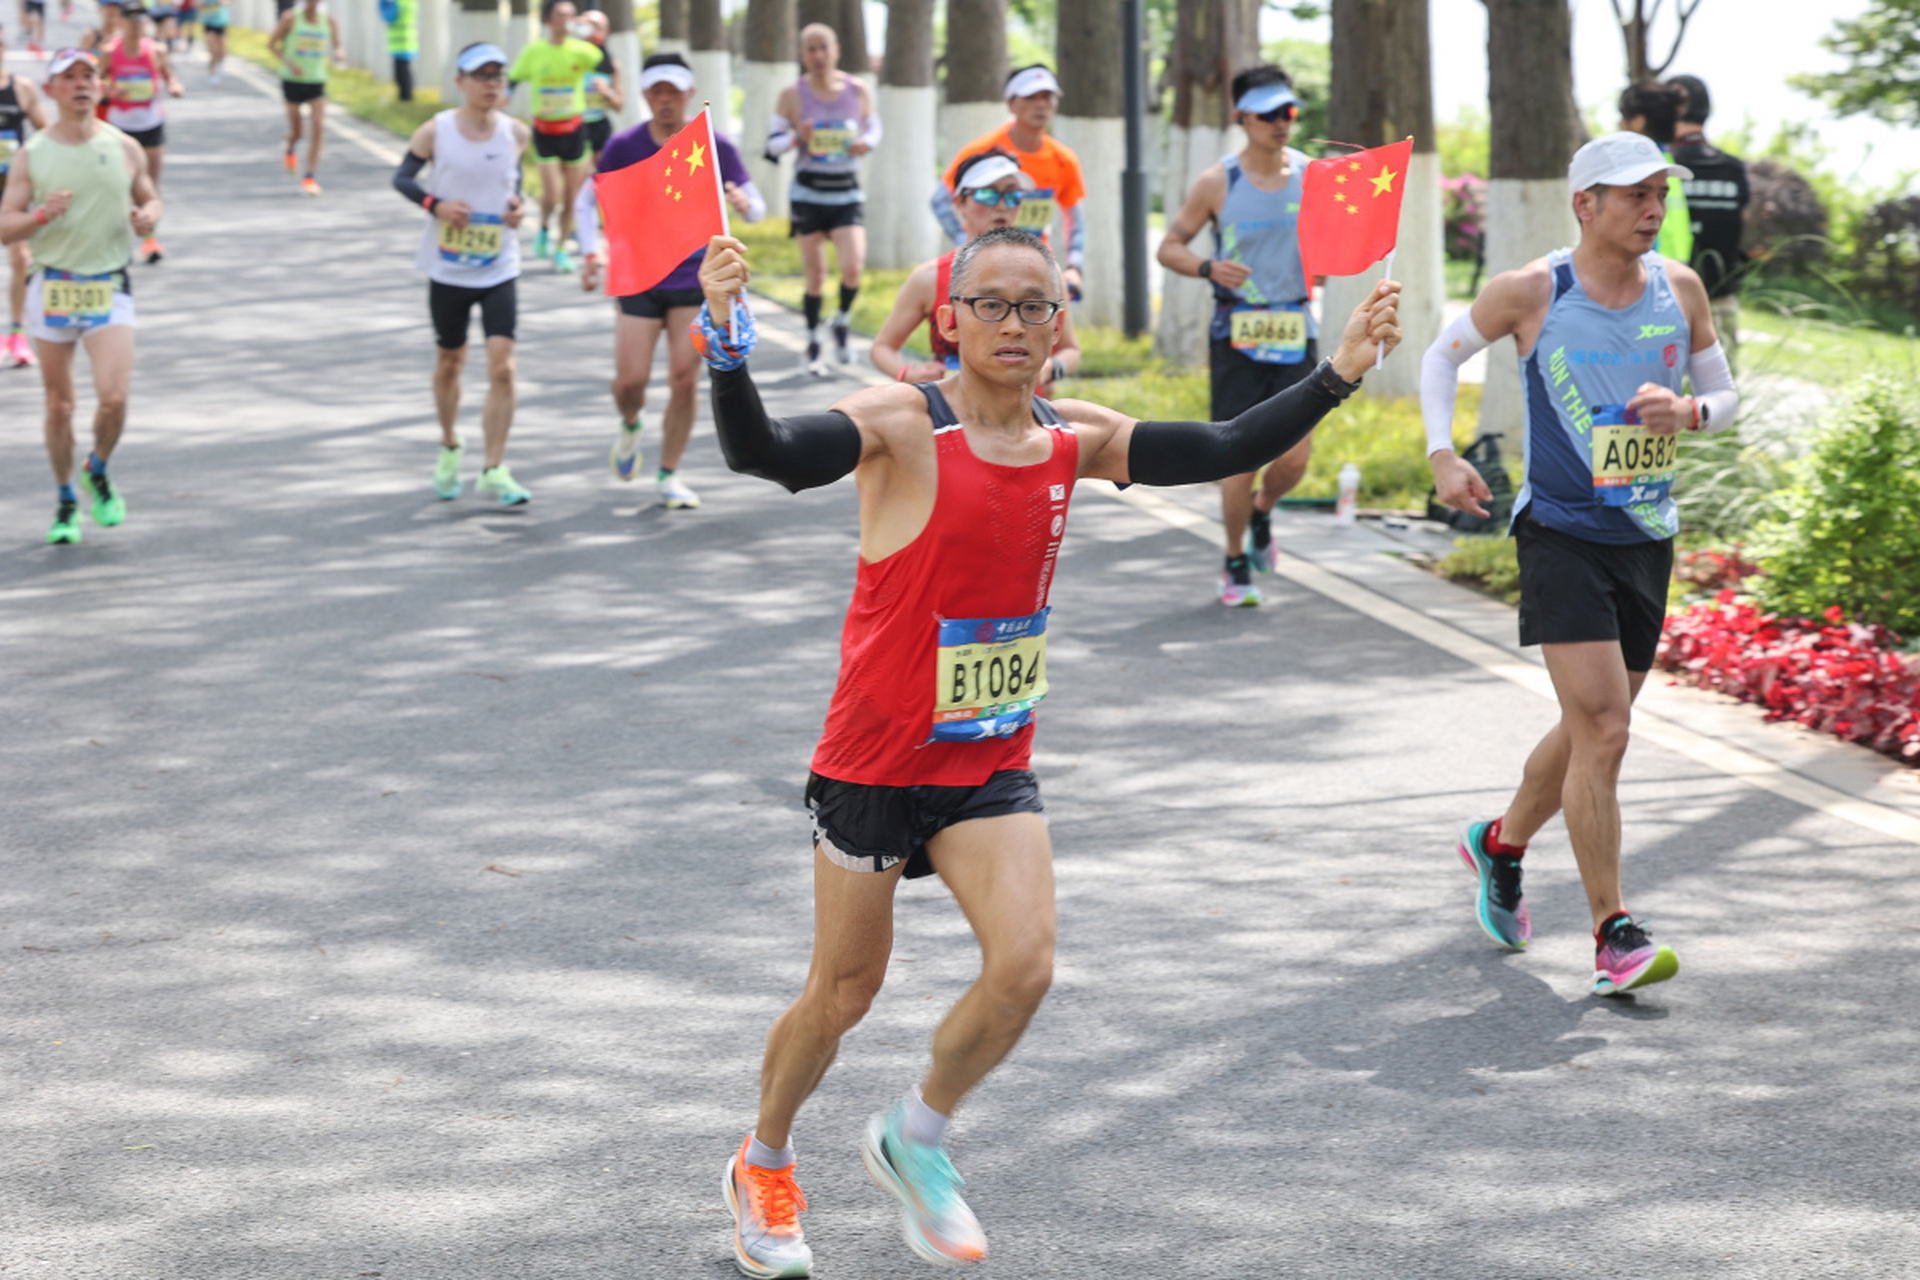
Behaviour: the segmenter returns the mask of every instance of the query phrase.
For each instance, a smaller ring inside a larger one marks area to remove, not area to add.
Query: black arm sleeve
[[[1339,378],[1328,361],[1323,361],[1313,372],[1299,382],[1224,423],[1141,421],[1134,426],[1128,452],[1128,474],[1133,482],[1155,485],[1173,485],[1213,481],[1257,470],[1303,440],[1325,416],[1358,387]]]
[[[418,175],[428,162],[428,158],[417,155],[409,149],[404,155],[392,178],[392,186],[409,200],[424,207],[429,194],[418,180]]]
[[[858,428],[845,413],[837,411],[769,420],[745,364],[734,370],[710,369],[713,411],[723,456],[732,470],[774,481],[794,492],[830,484],[853,471],[861,458],[862,444]]]

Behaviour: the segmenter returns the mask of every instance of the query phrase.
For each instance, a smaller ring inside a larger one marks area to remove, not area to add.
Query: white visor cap
[[[1053,73],[1043,67],[1029,67],[1013,75],[1007,83],[1005,96],[1009,99],[1029,97],[1042,92],[1061,93],[1061,88]]]
[[[1694,177],[1690,169],[1670,162],[1657,144],[1645,135],[1623,131],[1600,136],[1585,144],[1574,155],[1568,169],[1569,190],[1577,192],[1599,185],[1630,186],[1658,174],[1687,179]]]
[[[1014,161],[1003,155],[987,155],[982,158],[964,163],[956,175],[957,190],[969,190],[988,187],[1009,176],[1019,177],[1021,189],[1031,189],[1034,185]]]
[[[640,79],[640,87],[643,92],[659,84],[668,84],[682,92],[689,92],[694,88],[695,82],[693,74],[689,68],[674,64],[662,64],[643,70]]]

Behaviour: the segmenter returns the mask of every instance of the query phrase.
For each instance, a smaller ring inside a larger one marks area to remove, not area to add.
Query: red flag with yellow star
[[[1309,281],[1315,276],[1347,276],[1363,272],[1393,251],[1397,241],[1398,223],[1413,140],[1409,138],[1399,143],[1310,162],[1305,170],[1297,228],[1303,271]]]
[[[653,288],[694,252],[706,246],[712,236],[727,233],[728,225],[708,111],[703,109],[686,127],[663,144],[653,157],[625,168],[595,175],[595,196],[605,223],[608,246],[607,291],[611,296],[632,296]]]

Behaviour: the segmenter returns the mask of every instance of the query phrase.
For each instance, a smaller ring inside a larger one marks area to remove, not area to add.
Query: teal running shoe
[[[126,515],[125,499],[115,490],[105,472],[95,472],[87,468],[82,468],[84,482],[92,500],[92,514],[96,524],[102,527],[113,527],[122,523]]]
[[[482,471],[476,483],[476,492],[496,495],[501,506],[515,506],[527,504],[533,495],[514,480],[508,467],[503,464]]]
[[[1517,857],[1495,857],[1486,850],[1486,840],[1492,822],[1467,823],[1457,843],[1457,852],[1468,867],[1479,876],[1479,889],[1476,899],[1477,918],[1484,932],[1499,945],[1518,950],[1527,947],[1531,934],[1530,920],[1521,889],[1521,859]]]
[[[77,502],[62,501],[57,504],[56,517],[47,535],[47,541],[49,545],[78,544],[82,537]]]
[[[608,459],[610,470],[620,481],[632,481],[641,461],[641,433],[643,420],[637,419],[631,425],[623,423],[610,450]]]
[[[555,274],[571,274],[575,269],[575,264],[572,256],[563,245],[554,252],[553,259]]]
[[[1596,996],[1611,996],[1670,979],[1677,974],[1679,967],[1677,956],[1670,948],[1654,944],[1645,928],[1623,911],[1607,919],[1596,934],[1596,974],[1592,994]]]
[[[441,446],[432,481],[433,492],[443,500],[457,499],[461,491],[460,469],[464,451],[463,444],[457,443],[453,447]]]
[[[538,230],[535,241],[534,254],[535,258],[547,258],[551,256],[551,241],[549,231],[543,226]]]
[[[862,1141],[862,1158],[875,1183],[901,1201],[903,1232],[910,1249],[925,1261],[949,1266],[980,1261],[986,1254],[986,1241],[981,1226],[959,1193],[964,1183],[941,1146],[910,1142],[901,1131],[906,1111],[904,1101],[869,1119]]]

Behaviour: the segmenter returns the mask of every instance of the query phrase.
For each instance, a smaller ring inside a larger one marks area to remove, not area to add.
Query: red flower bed
[[[1685,550],[1677,554],[1673,577],[1701,592],[1718,591],[1724,588],[1737,588],[1743,579],[1759,572],[1757,565],[1742,558],[1738,546],[1725,551],[1703,550]]]
[[[1895,650],[1900,638],[1879,625],[1848,624],[1838,606],[1826,610],[1825,625],[1810,619],[1776,617],[1740,600],[1732,589],[1722,589],[1712,603],[1697,604],[1669,618],[1655,664],[1693,684],[1762,705],[1769,720],[1792,720],[1918,765],[1920,759],[1920,677]]]

